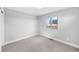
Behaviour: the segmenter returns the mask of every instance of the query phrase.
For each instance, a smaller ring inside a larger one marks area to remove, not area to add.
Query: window
[[[53,17],[49,17],[48,23],[49,23],[47,27],[47,28],[58,29],[58,17],[56,16],[51,16]]]
[[[50,17],[49,20],[49,24],[58,24],[58,17],[56,16],[52,16],[54,17]]]

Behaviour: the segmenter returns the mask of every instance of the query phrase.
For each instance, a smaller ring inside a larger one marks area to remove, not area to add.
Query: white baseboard
[[[7,44],[13,43],[24,39],[27,38],[32,37],[40,34],[38,33],[34,33],[32,34],[28,34],[27,36],[16,39],[12,41],[6,42],[1,46],[3,46]]]
[[[54,40],[68,45],[76,48],[79,48],[79,46],[65,41],[57,39],[58,38],[54,38],[50,37],[46,34],[47,35],[44,34],[40,34],[40,35]],[[24,37],[22,37],[18,39],[12,41],[6,42],[3,46],[7,44],[8,44],[19,41],[20,40],[24,40],[22,39],[28,38],[34,36],[39,35],[39,33],[34,33],[36,34],[30,34]]]
[[[79,46],[75,44],[70,43],[62,40],[58,40],[60,39],[50,37],[46,34],[47,35],[43,34],[39,34],[43,36],[54,40],[60,42],[68,45],[79,49]]]

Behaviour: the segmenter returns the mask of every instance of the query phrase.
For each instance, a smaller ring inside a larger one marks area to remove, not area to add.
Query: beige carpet
[[[69,46],[59,42],[52,40],[49,39],[45,37],[41,36],[35,36],[33,37],[19,41],[14,43],[8,44],[2,47],[2,52],[78,52],[79,50],[79,49]]]

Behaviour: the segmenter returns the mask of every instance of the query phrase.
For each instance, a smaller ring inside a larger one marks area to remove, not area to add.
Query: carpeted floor
[[[69,46],[59,42],[52,40],[49,39],[45,37],[41,36],[35,36],[30,38],[24,39],[14,43],[8,44],[2,47],[2,52],[79,52],[79,49]]]

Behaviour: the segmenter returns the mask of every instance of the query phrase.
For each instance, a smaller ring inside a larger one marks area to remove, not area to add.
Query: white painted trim
[[[27,38],[34,36],[39,35],[39,33],[34,33],[32,34],[28,34],[27,36],[19,38],[15,40],[7,42],[4,43],[6,44],[3,44],[3,46],[7,44],[13,43],[24,39]]]
[[[43,36],[54,40],[60,42],[68,45],[79,49],[79,46],[75,44],[70,43],[62,40],[58,40],[60,39],[50,37],[46,34],[47,35],[43,34],[39,34]]]
[[[47,35],[43,34],[40,34],[41,36],[43,36],[54,40],[68,45],[76,48],[79,48],[79,46],[65,41],[57,39],[58,38],[54,38],[50,37],[46,34]],[[40,35],[39,34],[40,33],[35,33],[37,34],[31,34],[21,38],[11,41],[5,43],[4,45],[8,44],[19,41],[19,40],[23,40],[23,39],[27,38],[38,35]]]

